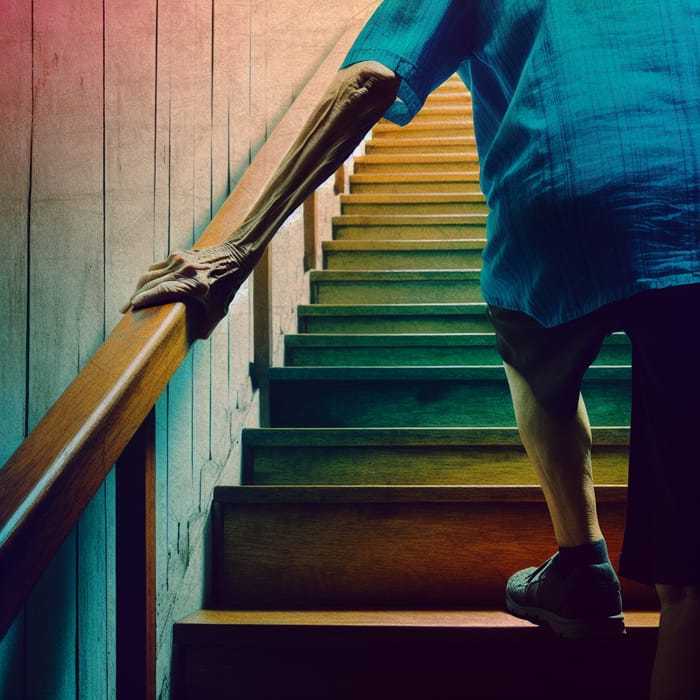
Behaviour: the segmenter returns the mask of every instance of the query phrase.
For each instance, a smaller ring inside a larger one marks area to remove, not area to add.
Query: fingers
[[[165,277],[164,279],[152,281],[138,290],[131,299],[131,305],[136,309],[154,305],[159,305],[179,301],[185,301],[191,299],[198,300],[200,295],[192,279],[184,278],[179,278],[173,279],[169,277]]]

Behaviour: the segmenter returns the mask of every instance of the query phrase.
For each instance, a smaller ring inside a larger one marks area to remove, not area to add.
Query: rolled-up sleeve
[[[341,66],[345,67],[360,61],[375,60],[392,70],[402,79],[396,102],[390,107],[385,116],[399,125],[407,124],[420,109],[431,91],[459,69],[469,59],[474,35],[474,4],[468,0],[384,0],[364,27]]]

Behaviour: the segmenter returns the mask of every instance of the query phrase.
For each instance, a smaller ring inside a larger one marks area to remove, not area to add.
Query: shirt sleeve
[[[474,28],[474,4],[468,0],[384,0],[362,30],[340,68],[362,61],[374,60],[393,70],[402,80],[396,102],[390,107],[385,116],[399,125],[407,124],[420,109],[431,91],[457,71],[463,73],[473,44]]]

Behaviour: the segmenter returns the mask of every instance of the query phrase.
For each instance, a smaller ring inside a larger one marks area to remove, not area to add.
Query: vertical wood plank
[[[117,6],[113,3],[105,3],[105,269],[107,329],[112,329],[120,317],[119,308],[129,297],[136,279],[153,261],[155,152],[154,107],[156,79],[156,0],[124,0]]]
[[[0,355],[3,359],[0,371],[0,468],[25,436],[26,319],[28,294],[27,279],[28,253],[28,214],[27,207],[30,171],[32,110],[32,39],[31,4],[0,0],[0,65],[13,67],[5,72],[0,84],[0,238],[4,252],[0,259],[0,297],[4,300],[0,308]]]
[[[155,411],[152,411],[132,440],[118,462],[116,469],[117,569],[117,697],[121,700],[153,700],[156,696],[156,556],[155,436],[156,430]]]
[[[225,3],[213,2],[212,61],[212,168],[212,212],[217,211],[229,193],[229,144],[231,89],[235,68],[232,64],[233,34],[232,28],[236,21],[236,6],[230,2]],[[224,465],[230,449],[230,425],[231,411],[228,401],[230,390],[230,330],[231,318],[226,316],[212,334],[210,342],[211,348],[211,458],[215,464]],[[209,494],[215,475],[210,473],[203,481],[202,488],[204,493]]]
[[[169,81],[169,227],[168,234],[169,248],[191,247],[194,241],[193,200],[194,184],[194,117],[196,105],[194,88],[195,42],[195,5],[187,0],[174,0],[168,4],[168,37],[170,57],[169,76],[158,76]],[[193,354],[190,354],[171,381],[168,393],[168,499],[167,504],[168,540],[168,578],[173,581],[180,581],[186,569],[189,557],[189,521],[195,490],[193,452]],[[169,591],[168,596],[171,605],[174,591]]]
[[[194,233],[197,238],[212,218],[212,121],[213,15],[212,0],[194,0],[194,37],[193,96],[195,105],[193,123],[193,217]],[[193,349],[193,459],[195,498],[194,509],[190,516],[190,520],[200,517],[203,511],[208,505],[208,495],[203,492],[203,484],[211,467],[211,400],[212,378],[211,341],[196,343]]]
[[[77,0],[68,5],[34,1],[34,128],[30,222],[30,278],[31,290],[29,310],[29,426],[34,425],[90,357],[102,339],[104,330],[103,167],[103,56],[102,3],[98,0]],[[104,658],[105,567],[88,577],[80,576],[79,558],[104,548],[104,512],[99,505],[88,511],[38,585],[27,608],[28,692],[29,697],[75,698],[78,693],[78,679],[103,677],[104,667],[79,668],[86,658],[77,652],[78,642],[93,648],[93,659]]]
[[[153,260],[162,260],[169,250],[170,188],[170,169],[171,149],[170,132],[171,114],[170,103],[171,83],[170,72],[172,48],[171,37],[171,3],[156,2],[156,71],[155,94],[155,146],[153,196],[154,221],[153,226]],[[170,546],[169,533],[170,528],[168,506],[169,491],[168,486],[169,415],[170,389],[168,387],[156,405],[156,514],[156,575],[157,609],[156,621],[157,639],[166,638],[167,610],[170,598],[169,557]],[[156,690],[159,695],[168,675],[169,661],[166,653],[161,653],[159,645],[157,657]]]
[[[0,65],[13,67],[12,71],[6,71],[0,84],[0,239],[5,253],[0,257],[0,294],[5,301],[0,307],[0,354],[3,358],[0,371],[0,468],[24,437],[26,410],[26,328],[28,293],[27,277],[28,257],[28,202],[30,178],[32,108],[32,21],[30,4],[0,0]],[[23,611],[0,642],[0,697],[11,699],[25,697],[25,616]]]
[[[156,82],[156,0],[126,0],[117,6],[110,2],[104,5],[105,65],[105,247],[106,328],[111,329],[120,318],[119,307],[132,291],[135,279],[152,262],[154,245],[155,111],[154,106]],[[117,607],[116,562],[116,480],[112,473],[105,488],[105,500],[107,531],[105,541],[105,562],[107,585],[106,653],[104,659],[105,697],[115,697],[117,680],[116,623]],[[83,647],[81,653],[93,653]]]

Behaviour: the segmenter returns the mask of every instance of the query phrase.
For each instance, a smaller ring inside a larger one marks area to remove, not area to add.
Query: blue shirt
[[[516,0],[384,0],[361,33],[342,65],[364,60],[379,60],[402,78],[398,99],[385,116],[401,125],[409,122],[430,92],[457,71],[472,92],[475,131],[481,166],[481,185],[490,209],[481,285],[487,303],[524,312],[547,326],[557,325],[644,290],[700,282],[700,0]]]

